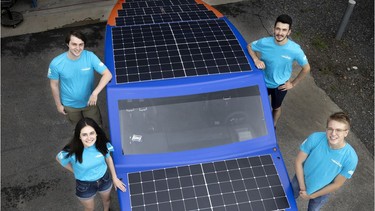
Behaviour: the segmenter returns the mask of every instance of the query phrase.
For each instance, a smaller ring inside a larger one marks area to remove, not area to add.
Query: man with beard
[[[268,93],[271,97],[272,114],[275,128],[278,120],[281,114],[281,105],[287,91],[295,87],[310,71],[310,66],[306,57],[303,51],[299,45],[293,41],[289,39],[289,35],[291,34],[292,18],[286,14],[282,14],[276,19],[274,27],[274,36],[262,38],[247,45],[247,48],[257,68],[263,70]],[[296,61],[303,68],[296,77],[291,80],[291,76],[293,68],[293,62]]]
[[[65,37],[65,42],[69,50],[52,59],[48,72],[48,77],[50,80],[50,85],[57,110],[61,114],[66,116],[69,121],[75,126],[82,117],[88,117],[94,119],[100,126],[102,122],[99,108],[97,104],[98,95],[111,79],[112,75],[108,69],[93,52],[85,50],[86,38],[83,33],[76,31],[72,31]],[[97,86],[94,88],[94,72],[101,74],[101,78]]]

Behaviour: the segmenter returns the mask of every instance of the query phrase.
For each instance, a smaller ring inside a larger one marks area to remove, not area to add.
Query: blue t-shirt
[[[325,132],[317,132],[310,135],[301,145],[300,150],[309,155],[303,164],[304,176],[307,192],[309,195],[319,190],[329,184],[333,182],[337,175],[341,175],[348,179],[352,176],[356,168],[358,161],[358,157],[355,151],[352,146],[348,142],[342,149],[331,149],[328,143],[327,137]]]
[[[101,74],[107,69],[107,68],[94,53],[89,51],[83,50],[80,56],[77,60],[73,60],[69,59],[66,52],[56,57],[51,61],[48,72],[48,78],[55,80],[59,80],[60,86],[60,97],[63,105],[66,106],[76,108],[82,108],[86,107],[90,96],[94,88],[94,70]]]
[[[113,152],[114,150],[113,146],[109,143],[107,143],[108,152],[105,157],[96,149],[95,145],[84,149],[82,156],[82,163],[76,162],[76,158],[74,154],[66,159],[68,152],[64,151],[59,152],[57,156],[62,166],[66,166],[69,163],[71,163],[74,173],[76,179],[83,181],[95,181],[103,177],[107,170],[107,165],[105,159],[110,156],[110,152]]]
[[[279,45],[275,43],[274,37],[266,37],[253,42],[251,43],[252,50],[261,54],[261,59],[265,64],[265,68],[263,72],[264,74],[266,85],[269,88],[276,88],[284,83],[291,78],[292,70],[293,70],[292,66],[294,61],[297,61],[300,66],[308,65],[308,61],[303,51],[299,45],[293,41],[288,39],[287,43],[283,45]]]

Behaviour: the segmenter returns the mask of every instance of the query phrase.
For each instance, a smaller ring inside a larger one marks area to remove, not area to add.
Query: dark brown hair
[[[72,35],[73,36],[74,36],[80,39],[84,42],[85,45],[86,43],[86,38],[84,34],[79,31],[73,30],[74,31],[70,31],[66,36],[65,39],[65,43],[69,45],[70,40]]]
[[[76,161],[82,163],[82,156],[84,148],[84,146],[80,138],[80,134],[82,129],[86,126],[91,126],[95,131],[97,135],[97,139],[95,143],[95,146],[97,150],[103,154],[104,157],[108,152],[107,145],[109,141],[105,133],[93,119],[89,118],[82,118],[77,124],[75,128],[74,135],[72,139],[63,149],[63,151],[69,152],[66,156],[67,158],[73,155],[73,153],[76,157]]]

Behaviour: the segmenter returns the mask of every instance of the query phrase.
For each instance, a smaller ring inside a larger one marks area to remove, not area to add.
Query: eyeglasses
[[[335,131],[337,133],[341,133],[346,131],[349,129],[334,129],[329,127],[325,129],[328,131],[326,132],[333,133]]]

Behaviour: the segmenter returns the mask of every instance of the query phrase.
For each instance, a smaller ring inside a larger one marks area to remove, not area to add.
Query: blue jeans
[[[96,181],[84,181],[76,180],[76,196],[81,199],[89,199],[95,196],[97,192],[104,192],[109,191],[112,187],[113,182],[108,171],[107,171],[102,178],[101,178]]]
[[[326,202],[328,201],[330,194],[326,194],[326,195],[321,196],[314,199],[310,199],[308,205],[308,211],[319,211]],[[291,183],[292,184],[293,192],[295,199],[296,199],[299,197],[299,193],[300,189],[298,181],[296,176],[294,176]]]

